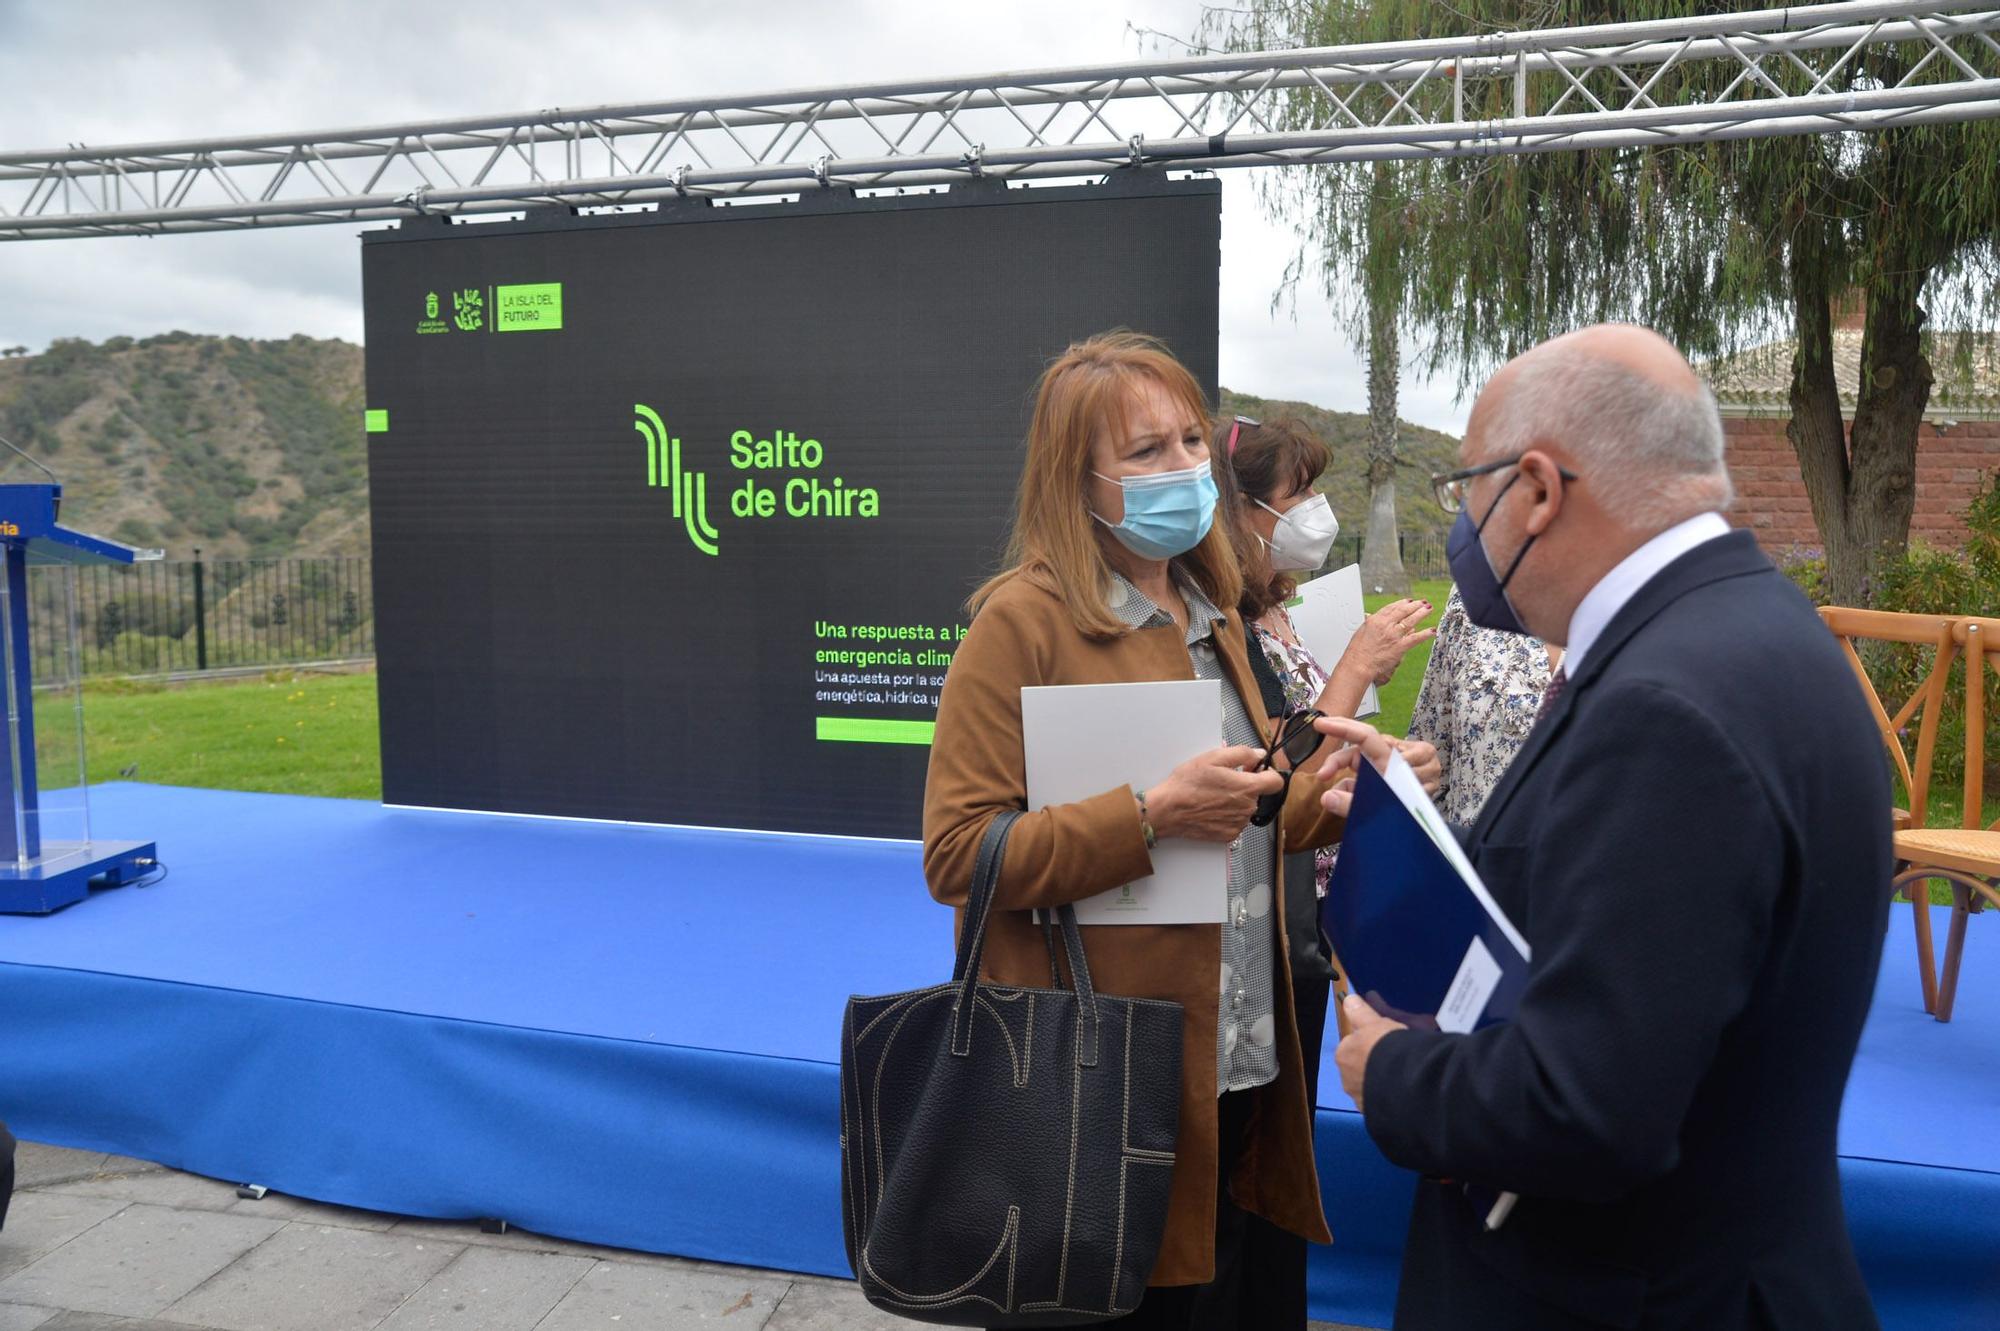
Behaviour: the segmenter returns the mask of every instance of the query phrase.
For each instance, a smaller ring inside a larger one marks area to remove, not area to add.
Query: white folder
[[[1080,801],[1127,784],[1137,791],[1158,784],[1185,760],[1224,744],[1220,681],[1192,680],[1023,688],[1020,693],[1029,809]],[[1150,924],[1221,923],[1226,918],[1228,850],[1224,843],[1167,837],[1152,850],[1153,875],[1074,903],[1081,924]]]
[[[1298,601],[1289,610],[1300,640],[1326,670],[1332,671],[1366,617],[1359,566],[1355,564],[1325,574],[1299,586]],[[1357,719],[1375,716],[1380,710],[1376,686],[1369,684],[1356,712]]]

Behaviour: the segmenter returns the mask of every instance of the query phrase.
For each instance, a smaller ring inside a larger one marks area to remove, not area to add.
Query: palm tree
[[[1400,367],[1398,328],[1400,283],[1373,281],[1366,283],[1367,381],[1369,428],[1367,459],[1369,510],[1360,559],[1362,586],[1378,594],[1408,595],[1411,583],[1402,562],[1396,510],[1396,471],[1399,451],[1398,398]],[[1367,267],[1372,273],[1396,262],[1394,227],[1381,225],[1381,214],[1390,203],[1386,163],[1375,163],[1374,192],[1378,224],[1369,229]]]

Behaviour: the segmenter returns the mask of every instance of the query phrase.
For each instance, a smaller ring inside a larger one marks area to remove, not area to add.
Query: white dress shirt
[[[1591,647],[1618,612],[1650,581],[1678,558],[1706,542],[1728,535],[1732,529],[1721,513],[1708,512],[1687,520],[1656,535],[1625,558],[1596,583],[1577,606],[1570,622],[1562,671],[1568,677],[1574,679]]]

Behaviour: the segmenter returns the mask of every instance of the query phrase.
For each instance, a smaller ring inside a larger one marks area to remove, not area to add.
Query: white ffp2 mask
[[[1281,512],[1260,500],[1252,500],[1278,518],[1271,538],[1267,542],[1273,571],[1315,571],[1323,565],[1339,532],[1339,523],[1324,493],[1316,493],[1288,511]]]

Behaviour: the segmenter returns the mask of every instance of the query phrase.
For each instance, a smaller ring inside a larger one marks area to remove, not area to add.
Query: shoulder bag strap
[[[1022,814],[1020,810],[1004,809],[992,818],[983,835],[977,853],[952,976],[959,989],[953,1003],[952,1054],[963,1057],[969,1054],[974,1002],[987,927],[1007,840],[1013,824]]]
[[[1009,809],[995,815],[983,835],[976,860],[952,978],[959,988],[953,1003],[952,1054],[968,1057],[986,932],[1004,859],[1005,845],[1014,822],[1022,816],[1022,811]],[[1073,908],[1067,903],[1056,910],[1078,1000],[1079,1019],[1077,1057],[1079,1066],[1094,1067],[1098,1063],[1099,1027],[1097,1001]],[[1050,945],[1053,971],[1053,942],[1045,927],[1045,938]]]

